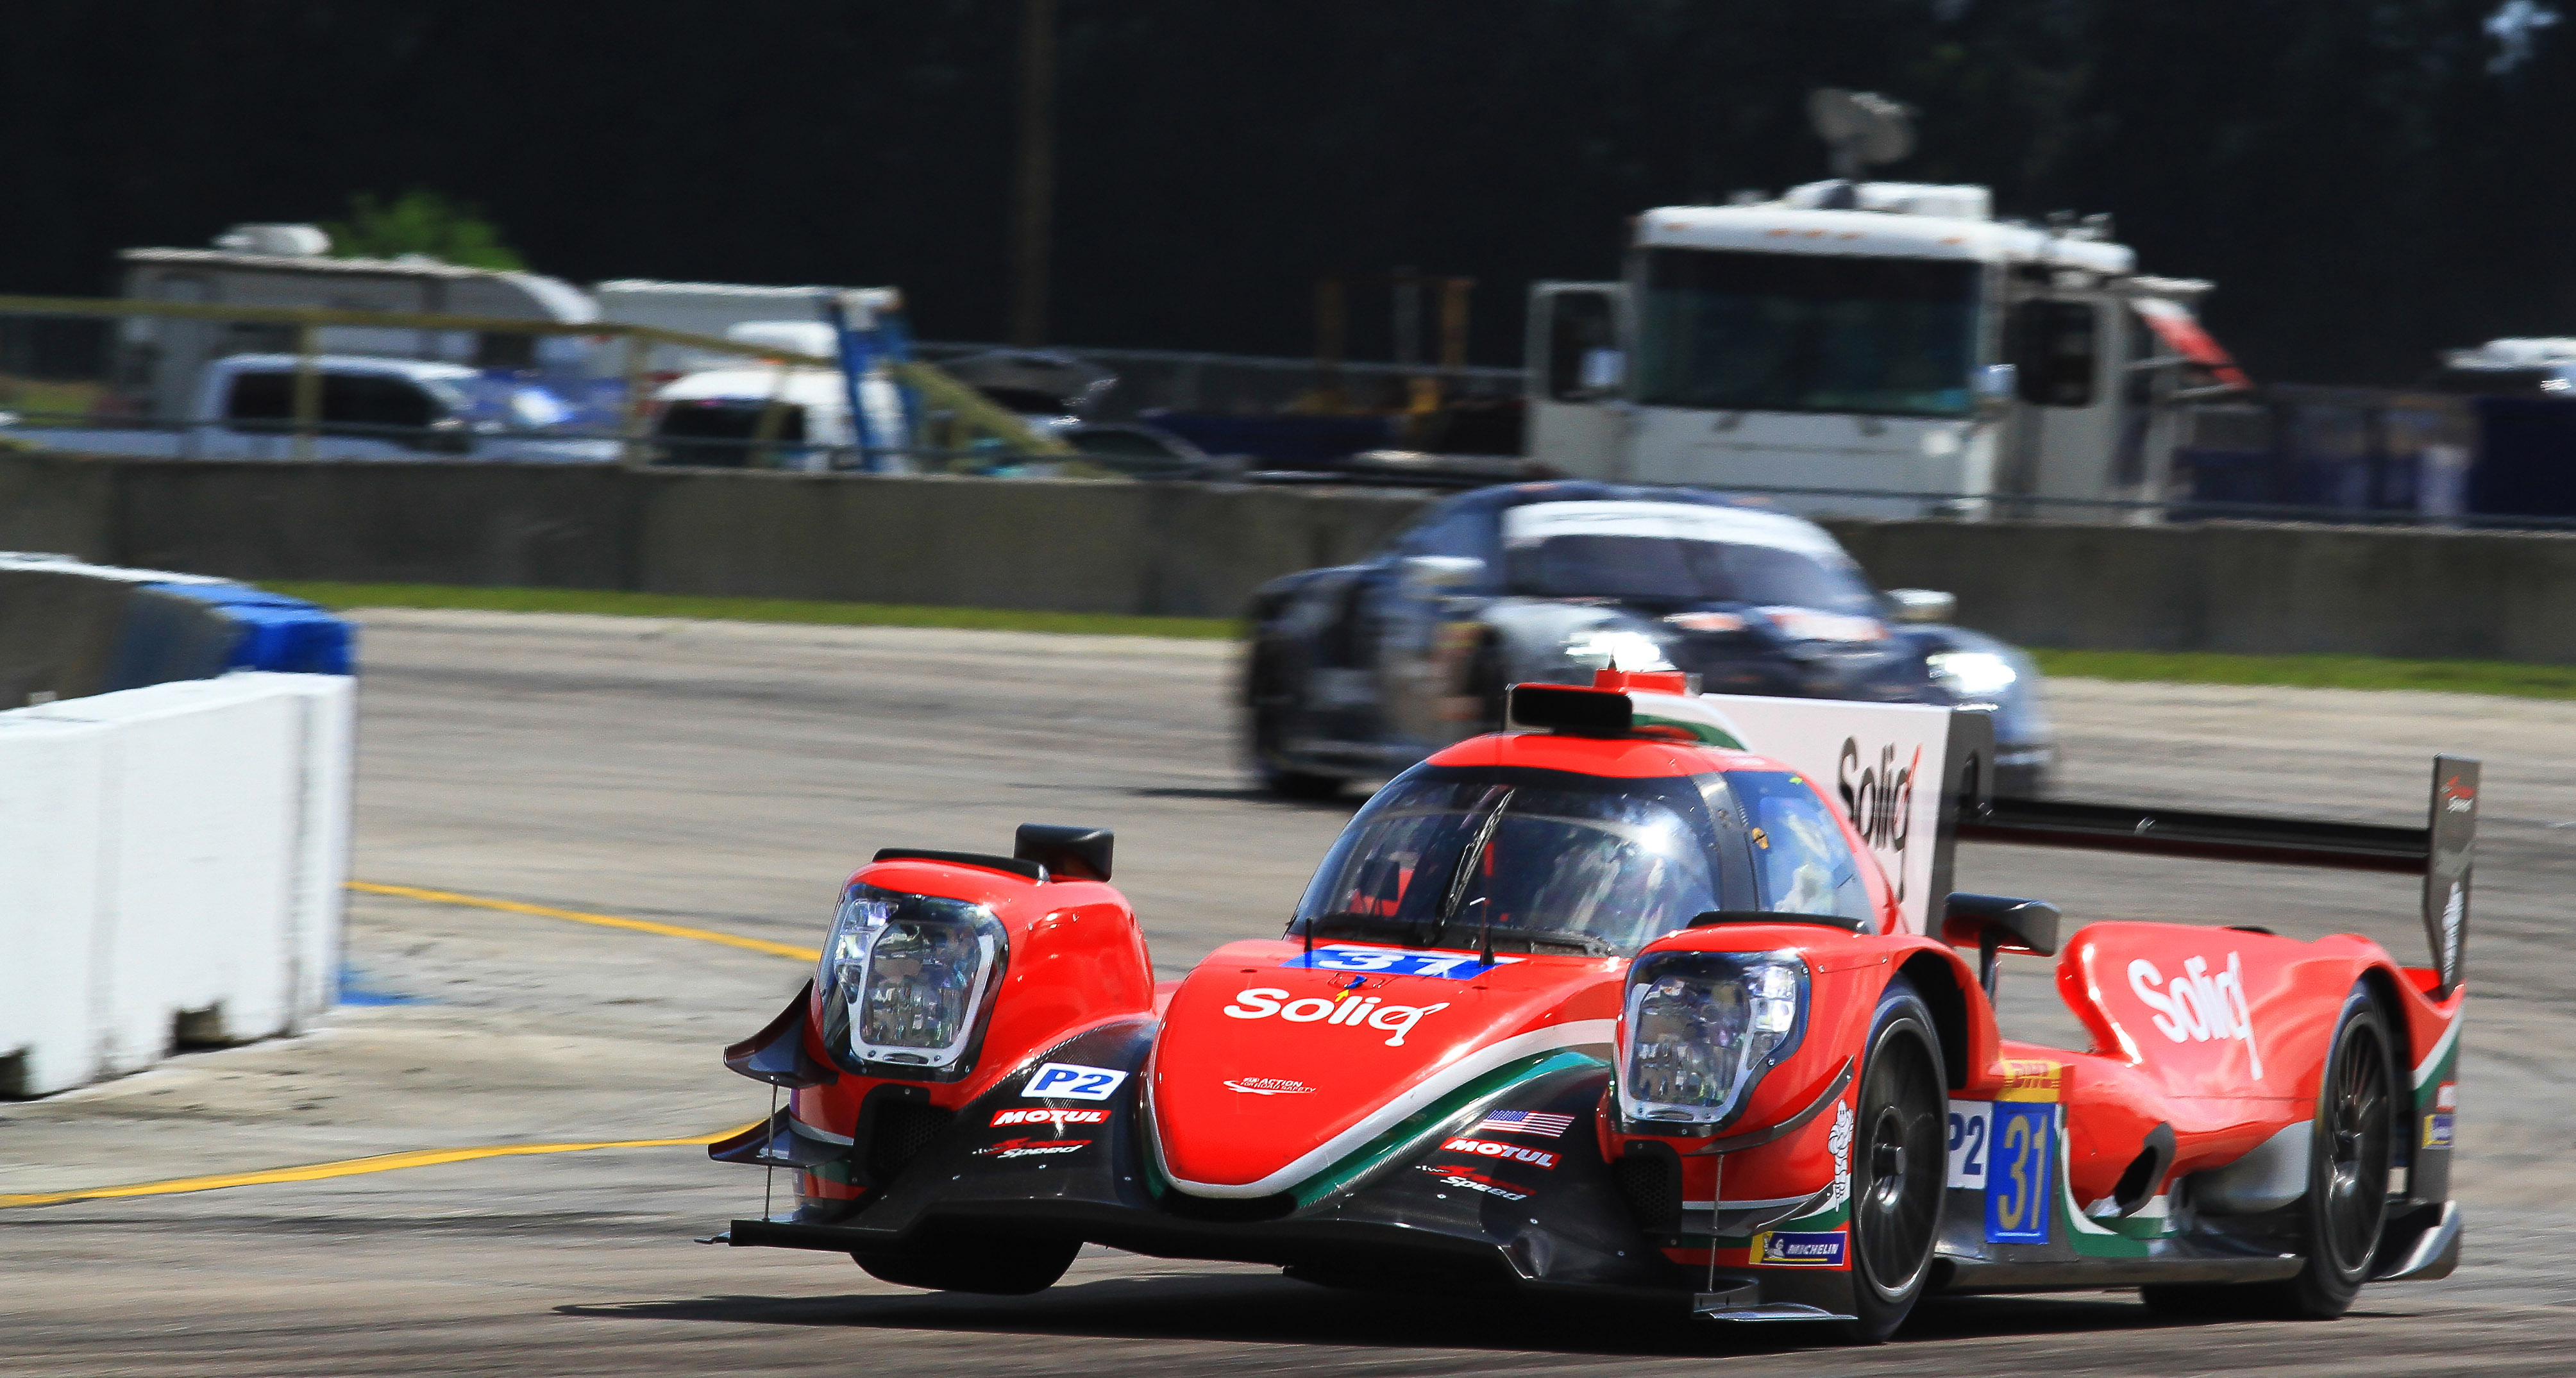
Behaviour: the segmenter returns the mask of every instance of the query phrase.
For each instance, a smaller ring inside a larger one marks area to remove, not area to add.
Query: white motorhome
[[[418,256],[387,259],[329,258],[329,238],[314,226],[237,225],[209,249],[140,248],[121,251],[124,297],[139,301],[440,314],[555,323],[586,323],[598,318],[590,297],[565,282],[538,274],[457,266]],[[198,388],[210,363],[233,355],[288,352],[296,348],[295,326],[270,323],[165,317],[132,317],[120,324],[111,369],[117,412],[128,419],[173,421],[192,417]],[[511,331],[462,332],[334,325],[317,331],[316,346],[328,354],[440,361],[470,367],[569,376],[586,348],[579,336],[547,336]]]
[[[2107,512],[2082,501],[2165,497],[2175,398],[2243,384],[2227,355],[2196,324],[2191,309],[2209,283],[2140,276],[2131,249],[2109,241],[2107,217],[2034,225],[1994,219],[1986,187],[1836,180],[1799,187],[1772,201],[1652,209],[1637,218],[1621,283],[1537,283],[1528,316],[1529,454],[1570,476],[1780,491],[1782,505],[1807,513],[1988,515],[2008,496],[2076,500],[2037,512],[2074,519]]]

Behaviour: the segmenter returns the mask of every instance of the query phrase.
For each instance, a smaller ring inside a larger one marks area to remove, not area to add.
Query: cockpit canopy
[[[1875,928],[1877,916],[1857,862],[1829,808],[1800,775],[1775,769],[1654,778],[1605,778],[1555,770],[1424,765],[1405,772],[1370,800],[1329,851],[1299,906],[1291,934],[1473,949],[1488,939],[1503,951],[1625,955],[1713,910],[1763,910],[1835,916]]]

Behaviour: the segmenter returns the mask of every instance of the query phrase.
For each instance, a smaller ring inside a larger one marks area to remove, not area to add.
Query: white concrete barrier
[[[179,1044],[228,1043],[296,1031],[336,999],[351,789],[353,681],[341,676],[248,673],[152,686],[0,713],[0,1093],[38,1095],[148,1066]]]

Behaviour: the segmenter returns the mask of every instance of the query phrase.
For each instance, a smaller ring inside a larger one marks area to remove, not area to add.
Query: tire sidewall
[[[1872,1183],[1865,1158],[1868,1132],[1876,1111],[1868,1100],[1872,1070],[1896,1039],[1915,1039],[1934,1074],[1933,1090],[1935,1125],[1946,1122],[1948,1088],[1939,1075],[1944,1063],[1939,1033],[1928,1007],[1910,981],[1901,976],[1891,980],[1879,998],[1858,1075],[1859,1098],[1852,1143],[1849,1245],[1854,1322],[1848,1329],[1862,1343],[1880,1343],[1892,1335],[1908,1317],[1927,1286],[1940,1233],[1941,1211],[1946,1205],[1946,1161],[1934,1161],[1922,1169],[1937,1174],[1945,1187],[1938,1195],[1925,1257],[1906,1287],[1893,1296],[1885,1295],[1867,1270],[1861,1246],[1862,1202]]]
[[[2357,983],[2339,1012],[2320,1079],[2310,1154],[2305,1233],[2309,1262],[2295,1283],[2297,1309],[2311,1315],[2334,1315],[2347,1308],[2368,1274],[2373,1250],[2367,1248],[2358,1267],[2348,1271],[2335,1259],[2328,1217],[2329,1194],[2334,1168],[2335,1148],[2329,1112],[2348,1053],[2356,1038],[2376,1040],[2389,1085],[2383,1089],[2389,1097],[2389,1123],[2383,1160],[2374,1168],[2364,1164],[2364,1173],[2375,1171],[2383,1184],[2396,1155],[2396,1138],[2405,1094],[2397,1084],[2398,1058],[2388,1021],[2368,987]]]

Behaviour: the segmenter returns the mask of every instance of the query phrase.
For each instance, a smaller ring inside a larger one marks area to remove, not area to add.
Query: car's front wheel
[[[897,1251],[854,1252],[851,1257],[863,1270],[883,1281],[916,1288],[1004,1295],[1024,1295],[1044,1290],[1063,1276],[1081,1247],[1080,1241],[944,1233],[940,1238]]]
[[[1945,1066],[1930,1009],[1903,977],[1890,982],[1879,1003],[1863,1058],[1858,1111],[1849,1143],[1850,1203],[1849,1243],[1855,1320],[1844,1328],[1848,1340],[1869,1344],[1885,1342],[1904,1323],[1924,1289],[1939,1232],[1947,1178]]]

